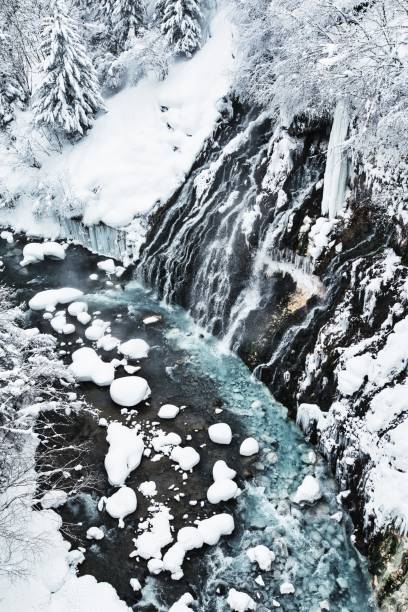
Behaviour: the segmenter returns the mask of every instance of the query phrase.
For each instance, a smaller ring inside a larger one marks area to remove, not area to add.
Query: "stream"
[[[12,289],[18,302],[27,301],[36,293],[49,288],[72,287],[83,290],[90,314],[110,322],[111,334],[123,341],[132,338],[144,338],[151,348],[148,358],[136,363],[151,389],[151,398],[137,406],[135,411],[121,410],[110,398],[108,388],[80,382],[76,391],[109,422],[117,421],[130,426],[139,425],[147,447],[155,431],[174,432],[200,453],[200,462],[186,478],[165,455],[157,461],[145,456],[140,466],[132,472],[126,483],[137,492],[138,506],[136,512],[126,517],[123,530],[105,511],[97,510],[101,495],[111,495],[116,489],[109,485],[103,463],[107,450],[106,429],[88,415],[78,419],[70,434],[70,440],[88,441],[88,451],[84,459],[94,472],[97,486],[83,489],[58,510],[69,527],[67,534],[73,545],[86,547],[85,561],[78,567],[81,574],[89,573],[112,584],[120,595],[134,610],[165,611],[185,592],[190,592],[195,599],[194,609],[211,612],[229,610],[226,600],[230,588],[247,592],[257,603],[258,612],[279,608],[285,611],[314,612],[329,610],[336,612],[375,611],[366,563],[351,544],[353,528],[346,514],[338,521],[340,508],[336,498],[339,492],[324,461],[305,440],[295,424],[288,419],[285,408],[276,402],[263,384],[256,380],[239,358],[222,351],[217,340],[196,326],[182,308],[165,306],[156,299],[154,293],[133,280],[129,270],[119,279],[109,277],[97,268],[99,257],[78,246],[69,245],[64,261],[46,260],[23,268],[19,264],[26,238],[17,237],[12,245],[0,239],[1,282]],[[155,576],[149,574],[145,559],[129,558],[141,524],[163,506],[171,510],[173,535],[182,527],[220,512],[234,515],[235,529],[232,535],[221,538],[219,544],[188,552],[183,565],[184,577],[173,581],[167,571]],[[235,499],[215,505],[207,502],[206,491],[212,483],[212,465],[221,458],[237,472],[236,481],[243,493]],[[323,495],[316,504],[299,506],[290,499],[307,474],[317,476]],[[72,336],[57,336],[61,356],[68,365],[80,337],[87,346],[94,346],[84,335],[85,328],[67,314],[67,322],[75,323],[76,331]],[[258,544],[267,545],[277,556],[270,571],[261,571],[248,557],[245,550]],[[218,422],[228,423],[234,433],[229,446],[215,444],[208,438],[207,427]],[[42,313],[27,311],[26,324],[47,333],[55,333]],[[243,458],[239,453],[240,444],[248,436],[256,437],[260,446],[259,455]],[[157,417],[158,408],[165,403],[184,407],[175,419],[161,422]],[[157,495],[148,499],[137,490],[143,481],[156,481]],[[105,537],[99,541],[85,539],[89,526],[103,526]],[[130,577],[139,579],[143,591],[134,593],[129,584]],[[293,584],[294,594],[281,594],[280,587],[285,581]],[[118,357],[116,349],[106,352],[97,349],[105,361]],[[153,314],[161,318],[156,324],[145,325],[142,319]],[[116,369],[116,377],[128,375],[122,365]],[[261,574],[264,585],[254,581]],[[99,280],[91,280],[89,276],[96,273]]]

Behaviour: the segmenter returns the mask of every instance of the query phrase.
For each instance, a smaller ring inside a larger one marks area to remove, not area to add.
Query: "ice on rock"
[[[114,378],[114,369],[112,365],[103,361],[97,354],[95,350],[89,347],[83,347],[72,352],[72,363],[69,367],[70,372],[74,375],[75,379],[80,382],[92,382],[99,386],[110,386]]]
[[[214,481],[220,480],[231,479],[235,478],[236,475],[236,471],[228,467],[225,461],[221,460],[217,460],[214,465],[212,472]]]
[[[87,312],[88,308],[88,306],[86,302],[80,301],[76,301],[69,304],[68,309],[68,313],[72,316],[77,317],[80,313]]]
[[[141,557],[146,560],[152,559],[153,558],[159,560],[162,558],[161,549],[170,544],[173,540],[170,527],[170,519],[172,518],[167,508],[163,508],[150,519],[151,531],[147,531],[138,536],[135,541],[136,549],[132,555]],[[163,569],[163,565],[161,563],[159,572]],[[150,566],[148,571],[151,571]]]
[[[180,409],[176,405],[166,404],[160,407],[158,414],[158,417],[162,419],[171,419],[175,418],[178,414]]]
[[[193,609],[189,606],[194,603],[194,599],[192,595],[189,593],[185,593],[182,597],[169,608],[169,612],[191,612],[192,610]]]
[[[176,446],[172,451],[170,455],[170,459],[178,463],[180,467],[183,471],[187,471],[191,470],[194,466],[198,464],[200,460],[200,455],[194,448],[190,447],[184,447]]]
[[[256,439],[255,438],[249,437],[243,441],[240,447],[240,455],[248,457],[258,453],[259,451],[259,445]]]
[[[305,503],[313,503],[317,501],[321,498],[321,491],[319,481],[314,477],[308,474],[304,479],[302,483],[298,488],[292,498],[293,502],[298,504]]]
[[[266,571],[270,571],[272,563],[275,559],[275,554],[268,548],[264,545],[257,545],[257,546],[249,548],[246,553],[251,562],[256,562],[261,570]]]
[[[144,378],[135,376],[121,377],[113,381],[110,387],[110,395],[113,401],[121,406],[128,407],[135,406],[150,397],[151,391],[147,382]]]
[[[124,484],[130,473],[140,465],[143,456],[144,446],[143,438],[137,435],[136,429],[131,429],[119,423],[112,423],[108,426],[106,439],[109,445],[109,450],[105,458],[104,464],[108,475],[108,479],[111,485],[116,486],[120,486]]]
[[[109,325],[110,324],[100,319],[94,319],[91,324],[85,331],[85,335],[88,340],[92,341],[96,341],[100,339],[104,334]]]
[[[35,243],[35,242],[26,245],[23,250],[23,259],[19,264],[24,267],[30,264],[42,261],[47,257],[54,259],[63,260],[65,257],[65,252],[64,248],[61,244],[54,242]]]
[[[105,508],[108,514],[113,518],[118,519],[120,528],[124,528],[124,518],[134,512],[137,507],[137,499],[134,490],[127,486],[123,486],[105,501]]]
[[[50,509],[57,508],[65,504],[68,498],[68,496],[66,492],[62,490],[55,489],[46,492],[42,497],[40,501],[42,509]]]
[[[120,340],[110,335],[105,335],[100,338],[97,342],[97,346],[103,350],[108,352],[114,349],[120,344]]]
[[[182,544],[176,541],[168,550],[163,557],[163,569],[170,572],[173,580],[180,580],[183,576],[182,564],[183,564],[186,551]]]
[[[202,538],[205,544],[210,545],[216,545],[222,536],[231,535],[235,527],[234,520],[231,514],[223,513],[221,514],[217,514],[206,519],[199,521],[197,527]]]
[[[218,479],[210,486],[207,492],[207,497],[208,501],[212,504],[216,504],[222,501],[227,501],[236,497],[239,490],[237,484],[233,480],[229,479]]]
[[[42,291],[36,294],[29,302],[30,309],[35,311],[44,310],[48,308],[54,308],[59,304],[67,304],[76,300],[83,295],[83,292],[77,289],[71,288],[61,288],[59,289],[54,289]]]
[[[208,429],[208,433],[210,438],[212,442],[219,444],[228,445],[231,443],[232,437],[232,433],[231,429],[229,425],[225,423],[216,423],[218,424],[211,425]]]
[[[131,339],[119,345],[118,352],[130,359],[137,360],[147,358],[150,348],[147,342],[142,339]]]
[[[283,595],[288,595],[293,594],[295,593],[295,589],[292,583],[288,582],[285,582],[280,585],[280,593]]]
[[[98,541],[104,538],[104,531],[100,528],[95,526],[91,526],[87,531],[86,534],[86,538],[90,540],[98,540]]]
[[[189,526],[179,529],[177,536],[177,540],[183,547],[187,551],[200,548],[203,546],[204,542],[203,538],[198,528]]]
[[[98,262],[97,265],[98,269],[102,270],[108,274],[114,274],[115,270],[115,264],[113,260],[112,259],[109,259]]]
[[[256,603],[247,593],[238,591],[232,588],[229,591],[227,602],[231,610],[233,610],[236,612],[245,612],[248,610],[256,610]]]

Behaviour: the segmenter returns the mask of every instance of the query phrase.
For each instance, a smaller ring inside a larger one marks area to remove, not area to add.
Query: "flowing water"
[[[136,413],[122,413],[110,400],[108,391],[87,383],[79,385],[78,390],[107,419],[141,426],[147,437],[155,427],[157,409],[163,403],[173,403],[186,407],[175,420],[159,427],[164,431],[174,431],[200,452],[201,461],[185,481],[166,457],[155,463],[146,457],[127,481],[135,490],[144,480],[155,480],[159,493],[154,500],[147,500],[138,492],[138,510],[126,519],[123,531],[107,514],[96,510],[101,494],[112,494],[102,465],[106,451],[105,430],[88,417],[79,418],[70,439],[88,439],[88,454],[84,457],[97,475],[97,485],[80,492],[62,511],[63,518],[70,524],[69,537],[87,548],[86,561],[80,568],[80,573],[92,573],[100,580],[108,580],[135,610],[165,611],[182,593],[189,591],[194,595],[197,611],[227,611],[226,596],[230,588],[247,591],[258,602],[257,611],[271,610],[279,603],[283,611],[316,612],[330,602],[330,610],[338,612],[375,610],[365,564],[351,544],[352,526],[345,514],[339,524],[332,516],[339,510],[336,487],[322,458],[316,457],[294,424],[288,420],[285,408],[276,403],[264,385],[254,379],[239,358],[223,352],[218,341],[203,330],[179,307],[169,308],[158,302],[153,294],[128,278],[108,287],[103,274],[96,283],[88,278],[95,271],[98,258],[79,247],[69,246],[64,262],[44,262],[21,269],[23,240],[18,240],[11,246],[0,240],[0,257],[3,261],[2,282],[12,287],[16,298],[26,300],[39,290],[53,287],[72,286],[84,290],[91,313],[111,323],[112,334],[122,339],[144,337],[152,348],[148,359],[140,362],[142,376],[147,379],[152,390],[151,400],[140,405]],[[129,559],[139,522],[151,514],[154,503],[161,503],[171,509],[175,529],[217,512],[232,512],[237,526],[232,536],[223,538],[218,545],[190,553],[184,563],[184,578],[172,582],[168,573],[149,577],[144,560]],[[206,500],[206,491],[211,482],[212,464],[218,459],[225,459],[237,472],[237,482],[244,493],[236,500],[212,507]],[[314,474],[320,481],[324,495],[318,504],[301,507],[291,502],[291,496],[306,474]],[[247,548],[262,543],[275,551],[276,559],[270,572],[259,572],[244,553]],[[234,434],[232,444],[226,447],[210,443],[207,433],[208,425],[221,420],[230,424]],[[257,457],[245,459],[239,456],[240,441],[251,434],[259,440],[261,451]],[[70,362],[69,353],[77,347],[76,338],[85,336],[77,323],[77,332],[73,339],[59,337],[60,356]],[[107,536],[99,542],[90,543],[85,538],[86,529],[92,525],[103,525]],[[28,313],[27,326],[38,325],[42,331],[51,332],[50,324],[35,313]],[[129,589],[130,577],[138,577],[144,586],[142,598]],[[286,581],[291,581],[296,589],[294,595],[280,595],[279,586]],[[156,313],[162,318],[157,325],[143,326],[143,317]],[[261,573],[266,586],[259,586],[254,580]],[[116,356],[114,352],[102,354],[105,359]],[[126,375],[120,366],[116,375]]]

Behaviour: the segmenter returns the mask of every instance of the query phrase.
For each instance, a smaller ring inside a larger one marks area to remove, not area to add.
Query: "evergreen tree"
[[[159,0],[156,6],[157,11],[162,14],[161,21],[161,30],[166,39],[168,44],[176,55],[180,55],[191,56],[201,45],[201,38],[202,34],[201,23],[202,15],[200,7],[200,0]]]
[[[22,64],[19,60],[19,56],[14,53],[11,37],[4,31],[0,30],[0,129],[11,122],[14,116],[14,106],[23,107],[28,98],[28,88]]]
[[[127,41],[138,34],[145,21],[145,7],[142,0],[114,0],[111,20],[113,28],[113,36],[117,53],[123,51],[126,47]]]
[[[68,10],[63,0],[55,0],[51,7],[51,15],[45,20],[42,36],[42,43],[41,48],[45,59],[43,64],[44,76],[35,93],[33,107],[37,124],[63,130],[69,136],[81,135],[92,126],[94,116],[98,110],[103,109],[103,104],[98,83],[94,69],[80,38],[78,25],[74,19],[68,16]]]

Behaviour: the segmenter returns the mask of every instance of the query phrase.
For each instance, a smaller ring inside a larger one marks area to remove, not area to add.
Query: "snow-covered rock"
[[[247,549],[246,553],[251,562],[256,562],[261,570],[266,571],[270,571],[272,563],[275,559],[275,554],[268,548],[263,544]]]
[[[144,496],[148,498],[153,497],[157,495],[157,489],[155,481],[144,481],[139,485],[138,489],[142,494]]]
[[[92,382],[99,386],[110,386],[114,379],[114,369],[111,364],[103,361],[97,354],[95,350],[89,347],[83,347],[72,352],[72,363],[69,367],[70,371],[79,382]]]
[[[176,602],[169,608],[169,612],[191,612],[192,610],[193,609],[189,606],[195,601],[193,597],[190,593],[186,593],[182,595],[180,599]]]
[[[166,552],[163,557],[163,569],[170,572],[173,580],[178,580],[182,578],[183,574],[182,566],[186,552],[185,548],[183,546],[180,542],[175,542]]]
[[[37,243],[33,242],[26,245],[23,250],[23,260],[19,263],[23,267],[33,263],[37,263],[44,260],[45,256],[53,259],[62,260],[65,258],[65,252],[64,248],[61,244],[54,242]]]
[[[147,560],[154,558],[158,560],[162,559],[162,549],[173,541],[170,526],[170,519],[172,518],[167,508],[163,508],[150,519],[151,530],[143,532],[135,539],[136,549],[133,554]],[[163,565],[155,566],[156,570],[162,571]],[[151,571],[150,566],[148,571]]]
[[[285,582],[280,585],[280,593],[283,595],[288,595],[293,594],[295,593],[295,589],[293,584],[289,582]]]
[[[102,540],[104,537],[104,531],[100,528],[95,526],[91,526],[87,531],[86,534],[86,538],[90,540]]]
[[[183,471],[187,471],[191,470],[194,466],[198,464],[200,460],[200,455],[194,448],[190,447],[186,447],[176,446],[172,451],[170,457],[171,460],[177,462]]]
[[[142,586],[140,582],[137,578],[131,578],[129,582],[131,587],[134,592],[139,592],[142,588]]]
[[[256,610],[256,603],[247,593],[238,591],[233,588],[229,590],[227,602],[231,610],[238,612],[245,612],[248,610]]]
[[[97,340],[97,347],[100,348],[105,351],[110,351],[114,349],[119,345],[120,341],[120,340],[108,334],[103,336]]]
[[[115,264],[113,260],[112,259],[109,259],[98,262],[97,265],[98,269],[102,270],[108,274],[114,274],[115,270]]]
[[[113,401],[121,406],[128,407],[135,406],[150,397],[151,391],[147,382],[144,378],[135,376],[121,377],[113,381],[110,387],[110,394]]]
[[[96,341],[100,339],[104,334],[109,325],[110,324],[100,319],[94,319],[89,327],[86,328],[85,333],[86,338],[91,341]]]
[[[231,514],[223,513],[221,514],[217,514],[206,519],[199,521],[197,527],[202,538],[205,544],[210,545],[216,545],[221,537],[227,535],[231,535],[235,527],[234,520]]]
[[[240,455],[248,457],[258,453],[259,451],[259,445],[256,439],[252,437],[249,437],[243,441],[240,447]]]
[[[210,438],[212,442],[219,444],[228,445],[231,443],[232,437],[232,433],[231,428],[228,424],[224,423],[218,423],[211,425],[208,429],[208,433]]]
[[[207,497],[208,501],[212,504],[216,504],[222,501],[227,501],[237,496],[239,490],[237,484],[233,480],[229,479],[218,479],[210,486],[207,492]]]
[[[48,307],[55,307],[59,304],[67,304],[76,300],[83,295],[83,292],[77,289],[65,287],[67,288],[53,289],[38,292],[29,302],[30,309],[35,311],[44,310]]]
[[[305,503],[313,503],[319,500],[322,495],[319,481],[311,475],[306,475],[302,483],[298,488],[292,498],[293,502],[298,504]]]
[[[119,527],[124,528],[124,518],[134,512],[137,507],[137,499],[134,490],[127,486],[123,486],[116,491],[115,493],[105,500],[105,508],[108,514],[113,518],[118,519],[119,523]]]
[[[203,546],[204,542],[203,538],[198,528],[192,526],[188,526],[180,529],[177,534],[177,541],[183,546],[186,551],[188,551],[201,548]]]
[[[40,501],[42,509],[50,509],[57,508],[65,504],[68,498],[67,494],[64,490],[52,489],[54,490],[47,491],[42,497]]]
[[[230,479],[234,479],[236,475],[236,471],[228,467],[225,461],[221,460],[217,460],[214,465],[212,472],[214,481],[221,480]]]
[[[111,485],[116,486],[120,486],[124,484],[130,473],[140,465],[143,456],[144,446],[144,442],[142,436],[137,435],[136,431],[116,422],[110,424],[107,429],[107,441],[109,445],[109,450],[105,458],[104,464],[108,475],[108,479]]]
[[[177,406],[169,404],[165,404],[159,408],[158,417],[162,419],[171,419],[175,418],[178,414],[180,410]]]
[[[122,354],[128,358],[133,360],[137,360],[147,358],[150,348],[147,342],[142,339],[131,339],[121,344],[118,348],[118,352]]]
[[[69,314],[72,316],[77,317],[80,313],[89,311],[88,310],[88,305],[86,302],[82,301],[76,301],[69,304],[67,309]]]

